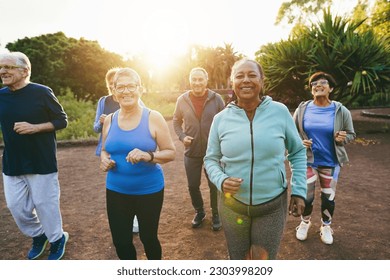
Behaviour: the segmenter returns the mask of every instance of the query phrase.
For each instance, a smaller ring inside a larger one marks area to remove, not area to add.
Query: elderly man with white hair
[[[0,89],[0,122],[4,140],[3,163],[3,175],[4,191],[7,205],[20,231],[33,239],[32,248],[27,254],[28,259],[36,259],[44,253],[47,244],[51,243],[48,259],[53,260],[61,259],[65,252],[65,246],[69,237],[68,233],[63,231],[59,200],[60,192],[56,154],[56,130],[65,128],[67,124],[67,115],[50,88],[40,84],[30,82],[31,70],[31,64],[29,58],[21,52],[0,53],[0,77],[4,87]]]

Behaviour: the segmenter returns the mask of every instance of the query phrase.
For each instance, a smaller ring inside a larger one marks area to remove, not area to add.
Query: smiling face
[[[263,80],[258,65],[252,61],[243,61],[243,62],[235,66],[231,75],[232,79],[232,86],[235,93],[239,102],[260,101],[260,93],[263,86]]]
[[[325,72],[319,71],[311,75],[309,79],[309,86],[311,90],[311,93],[313,97],[314,103],[315,104],[319,106],[326,106],[331,103],[330,97],[330,93],[332,93],[334,89],[337,85],[336,81],[332,75]]]
[[[28,75],[28,73],[27,69],[21,66],[17,65],[17,61],[16,58],[10,57],[0,57],[0,77],[2,81],[3,85],[7,86],[13,91],[22,88],[28,83],[27,79]]]
[[[135,77],[125,76],[120,76],[116,81],[114,92],[115,97],[120,106],[133,106],[137,105],[139,100],[142,93],[142,88],[139,84],[139,80]]]
[[[313,96],[314,99],[322,98],[329,99],[329,96],[333,89],[333,88],[330,87],[329,82],[329,81],[323,78],[320,78],[320,79],[312,81],[310,85],[311,87],[311,92]]]
[[[194,95],[199,97],[204,95],[205,94],[208,80],[207,81],[207,76],[204,72],[200,70],[195,70],[197,71],[193,71],[190,76],[190,86]]]

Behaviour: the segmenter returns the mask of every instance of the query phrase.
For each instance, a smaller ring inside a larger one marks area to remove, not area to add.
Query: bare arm
[[[159,112],[155,111],[151,111],[150,118],[150,130],[153,136],[156,140],[159,151],[154,153],[154,157],[153,162],[156,163],[165,163],[171,161],[175,159],[176,151],[175,147],[172,140],[168,125],[163,117]]]

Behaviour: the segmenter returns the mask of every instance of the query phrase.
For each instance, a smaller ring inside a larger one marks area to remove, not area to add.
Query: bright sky
[[[131,0],[16,0],[10,1],[0,0],[0,6],[2,25],[0,36],[0,51],[8,43],[27,37],[32,37],[60,31],[64,32],[66,36],[78,39],[82,37],[88,40],[97,40],[102,47],[108,50],[124,56],[130,56],[140,53],[144,53],[152,60],[164,64],[164,58],[168,60],[175,55],[184,52],[189,44],[196,43],[205,46],[224,46],[224,43],[231,43],[234,50],[252,58],[261,45],[271,42],[276,42],[287,38],[291,27],[273,25],[279,8],[285,0]],[[356,0],[339,0],[338,5]]]

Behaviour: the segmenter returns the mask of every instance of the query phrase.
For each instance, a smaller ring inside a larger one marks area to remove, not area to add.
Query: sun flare
[[[187,51],[189,44],[189,32],[186,20],[173,10],[163,9],[165,10],[158,10],[153,12],[147,16],[143,29],[143,46],[144,44],[143,54],[150,67],[156,70],[163,70],[171,64],[173,60]]]

